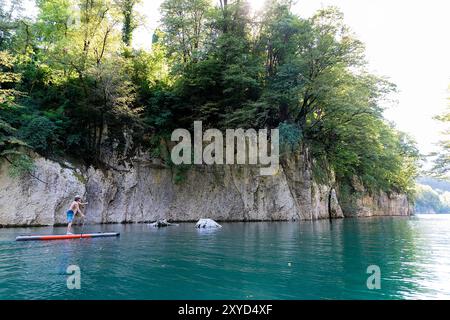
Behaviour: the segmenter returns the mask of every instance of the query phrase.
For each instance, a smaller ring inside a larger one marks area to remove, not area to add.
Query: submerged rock
[[[177,224],[170,223],[165,219],[161,220],[157,220],[156,222],[149,224],[149,226],[155,227],[157,228],[171,226],[176,226]]]
[[[196,224],[196,228],[221,228],[222,226],[213,220],[211,219],[200,219]]]

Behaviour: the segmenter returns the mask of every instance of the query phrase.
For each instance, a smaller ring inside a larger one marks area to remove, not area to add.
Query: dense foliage
[[[95,165],[101,165],[105,151],[113,148],[125,159],[142,147],[153,155],[162,156],[157,151],[174,128],[191,128],[194,120],[202,120],[205,127],[225,128],[252,127],[280,128],[283,141],[288,141],[290,150],[301,144],[309,145],[319,167],[332,168],[339,182],[349,183],[354,175],[359,176],[366,186],[374,189],[409,191],[416,173],[417,151],[409,138],[395,129],[382,118],[382,101],[396,88],[393,84],[366,71],[363,44],[357,40],[344,23],[342,14],[335,8],[322,9],[309,19],[301,18],[290,11],[290,0],[268,1],[264,10],[253,17],[246,0],[219,1],[216,5],[208,0],[165,0],[161,6],[161,27],[153,34],[151,51],[131,49],[132,33],[137,24],[134,8],[138,1],[126,0],[35,0],[40,13],[35,20],[26,19],[14,12],[20,1],[8,12],[2,2],[0,16],[0,50],[15,57],[13,68],[23,78],[14,88],[25,94],[17,98],[22,108],[16,110],[1,108],[2,139],[19,138],[45,156],[69,155]]]

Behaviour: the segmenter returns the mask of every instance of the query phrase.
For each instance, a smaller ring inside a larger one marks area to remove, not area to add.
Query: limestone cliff
[[[158,219],[166,219],[176,221],[195,221],[201,218],[211,218],[218,221],[314,220],[332,217],[337,218],[343,217],[346,212],[341,209],[338,198],[338,194],[331,186],[316,183],[312,177],[311,162],[305,151],[283,163],[278,174],[271,176],[260,176],[258,168],[246,166],[194,166],[186,171],[183,181],[179,183],[174,183],[174,172],[169,168],[156,167],[147,158],[134,159],[133,165],[118,170],[80,169],[68,163],[62,164],[36,156],[34,175],[38,179],[28,176],[20,178],[11,178],[8,173],[9,163],[2,163],[0,167],[0,225],[6,226],[29,225],[51,225],[65,223],[65,212],[75,194],[82,194],[90,204],[86,207],[87,223],[116,223],[154,221]],[[357,215],[409,214],[409,207],[406,197],[401,195],[391,198],[384,196],[378,198],[365,195],[360,201]]]
[[[359,217],[363,216],[367,217],[374,216],[394,215],[407,216],[412,214],[413,210],[412,204],[408,201],[408,197],[404,194],[400,194],[393,192],[389,193],[383,192],[379,192],[375,194],[370,194],[358,179],[355,176],[352,182],[352,190],[351,195],[345,195],[341,191],[340,204],[346,216],[355,216]]]

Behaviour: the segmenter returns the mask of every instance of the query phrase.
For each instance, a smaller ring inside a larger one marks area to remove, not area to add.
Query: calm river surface
[[[223,229],[207,231],[195,229],[193,223],[184,223],[174,227],[155,229],[144,224],[124,225],[101,225],[86,226],[84,232],[113,231],[121,232],[120,238],[106,238],[54,241],[14,242],[15,236],[25,234],[64,234],[65,228],[0,228],[0,299],[399,299],[450,298],[450,215],[421,215],[413,217],[369,218],[306,222],[223,223]],[[367,289],[367,268],[371,265],[379,266],[381,273],[381,290]],[[68,265],[79,265],[81,272],[81,289],[67,289]]]

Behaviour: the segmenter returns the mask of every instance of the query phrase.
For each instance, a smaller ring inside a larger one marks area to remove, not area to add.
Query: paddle
[[[83,220],[82,223],[81,233],[80,233],[82,237],[84,228],[85,221],[85,217],[83,217],[82,220]],[[81,237],[80,238],[81,240]]]
[[[82,235],[84,230],[85,218],[85,214],[82,218],[82,225],[81,232],[80,234]],[[88,202],[84,203],[82,205],[84,206],[88,204]],[[81,237],[80,238],[81,240]]]

